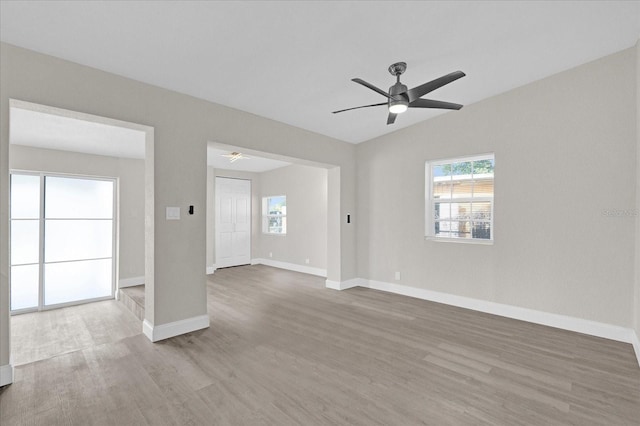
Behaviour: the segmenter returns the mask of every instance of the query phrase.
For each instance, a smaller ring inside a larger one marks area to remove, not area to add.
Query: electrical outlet
[[[401,275],[399,271],[396,271],[395,274],[395,280],[399,281],[400,279],[401,281]]]
[[[310,263],[310,259],[308,257],[305,261],[306,264],[309,264]]]
[[[269,257],[272,258],[273,257],[273,253],[271,252],[269,252]]]

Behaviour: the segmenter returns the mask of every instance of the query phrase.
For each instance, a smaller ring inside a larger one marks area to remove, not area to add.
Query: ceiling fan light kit
[[[464,105],[428,99],[423,99],[420,97],[435,90],[460,78],[466,75],[461,71],[456,71],[408,90],[407,86],[400,82],[400,76],[406,71],[407,65],[404,61],[389,65],[388,72],[396,77],[396,83],[386,92],[371,84],[361,79],[357,78],[351,80],[366,87],[388,98],[387,102],[356,107],[335,111],[333,113],[338,113],[356,109],[378,106],[387,105],[389,112],[387,124],[394,124],[397,114],[403,113],[409,108],[427,108],[459,110]]]
[[[395,114],[399,114],[405,112],[408,108],[408,102],[400,100],[393,100],[395,101],[390,101],[389,106],[389,112]]]
[[[230,163],[233,163],[238,160],[248,159],[251,157],[248,157],[239,152],[233,152],[226,154],[219,154],[223,157],[224,157],[228,158]]]

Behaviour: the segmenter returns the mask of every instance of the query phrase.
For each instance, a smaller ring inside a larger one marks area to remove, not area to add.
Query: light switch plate
[[[166,207],[166,220],[180,220],[180,207]]]

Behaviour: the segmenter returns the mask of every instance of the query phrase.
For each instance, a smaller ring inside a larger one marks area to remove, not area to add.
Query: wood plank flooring
[[[208,283],[208,306],[211,328],[153,344],[140,333],[101,343],[17,367],[15,384],[0,389],[0,422],[3,426],[18,425],[368,425],[640,425],[640,370],[630,345],[358,287],[340,292],[325,289],[321,278],[258,265],[217,270]],[[131,313],[131,323],[140,324]]]
[[[20,365],[102,344],[116,342],[124,338],[141,333],[141,324],[133,319],[126,308],[112,300],[26,314],[11,316],[12,354],[13,365]]]

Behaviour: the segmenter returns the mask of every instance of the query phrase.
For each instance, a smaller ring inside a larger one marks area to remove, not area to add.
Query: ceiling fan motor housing
[[[405,111],[409,104],[408,97],[406,94],[407,90],[407,86],[400,83],[400,75],[406,71],[407,65],[405,62],[398,62],[389,66],[388,70],[390,74],[396,76],[397,80],[396,84],[395,84],[389,88],[389,93],[390,97],[388,103],[390,111],[396,111],[400,112]]]
[[[408,106],[409,102],[406,94],[407,90],[407,86],[399,82],[398,82],[389,88],[389,94],[392,98],[389,98],[389,108],[393,107],[395,105],[401,105]]]

